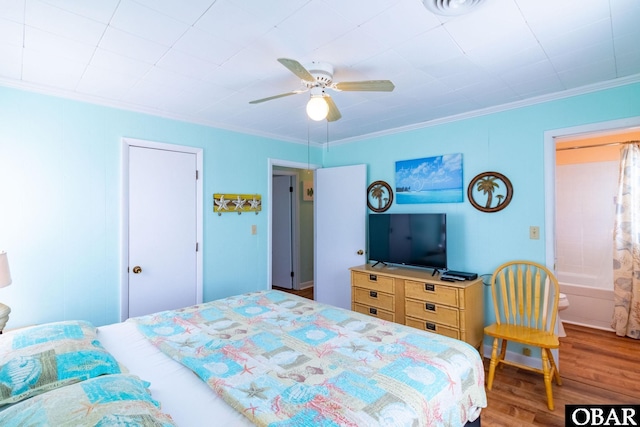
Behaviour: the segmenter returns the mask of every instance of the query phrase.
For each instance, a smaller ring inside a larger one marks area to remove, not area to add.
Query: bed
[[[178,310],[163,312],[97,328],[96,339],[104,350],[115,359],[126,375],[142,379],[150,395],[149,399],[160,412],[158,425],[167,425],[161,414],[169,414],[174,425],[191,427],[217,425],[232,426],[376,425],[445,426],[480,425],[480,410],[486,406],[483,363],[477,351],[466,343],[316,302],[278,291],[270,290],[235,296]]]

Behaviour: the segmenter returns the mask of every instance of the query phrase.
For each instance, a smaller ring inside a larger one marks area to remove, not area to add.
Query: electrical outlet
[[[525,347],[522,349],[522,353],[523,355],[528,357],[531,356],[531,349],[527,347]]]
[[[538,226],[530,226],[530,239],[538,240],[540,237],[540,231]]]
[[[256,235],[257,233],[257,224],[256,226],[255,224],[251,226],[251,233],[252,235]]]

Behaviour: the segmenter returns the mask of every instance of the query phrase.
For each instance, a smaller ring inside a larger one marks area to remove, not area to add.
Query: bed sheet
[[[229,406],[190,370],[165,355],[146,339],[131,321],[98,327],[98,338],[107,350],[132,373],[149,382],[153,397],[160,402],[162,411],[170,414],[177,425],[187,427],[208,427],[215,425],[230,427],[245,427],[253,425],[248,419]]]
[[[343,425],[355,426],[391,423],[447,426],[464,424],[465,420],[475,420],[486,401],[484,390],[484,369],[477,351],[464,342],[318,303],[276,291],[262,291],[227,298],[196,306],[130,319],[159,349],[192,369],[232,406],[259,425]]]

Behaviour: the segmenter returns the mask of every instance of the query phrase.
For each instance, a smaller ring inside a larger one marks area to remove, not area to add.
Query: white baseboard
[[[308,282],[304,282],[300,283],[300,289],[298,290],[301,290],[313,287],[314,286],[314,282],[312,281],[306,281]]]
[[[610,327],[605,326],[601,326],[587,323],[583,323],[576,321],[562,319],[562,322],[566,324],[571,324],[584,327],[601,330],[609,332],[615,332],[615,330]]]
[[[540,357],[526,356],[522,354],[512,351],[508,350],[506,354],[505,359],[510,361],[528,366],[538,369],[542,369],[542,363]],[[491,357],[492,346],[485,344],[483,347],[483,356],[488,359],[492,358]],[[554,357],[558,363],[558,355],[554,353]],[[540,351],[535,349],[534,351]]]

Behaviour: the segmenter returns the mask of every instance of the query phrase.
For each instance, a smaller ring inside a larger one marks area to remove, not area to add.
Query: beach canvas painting
[[[462,154],[458,153],[432,157],[396,162],[395,186],[397,203],[402,204],[433,203],[450,203],[463,202]]]

